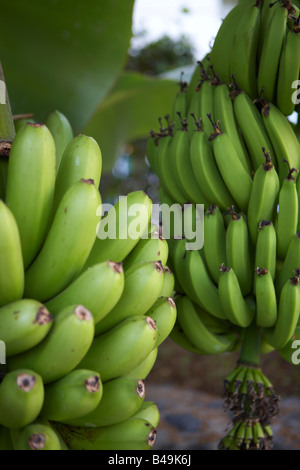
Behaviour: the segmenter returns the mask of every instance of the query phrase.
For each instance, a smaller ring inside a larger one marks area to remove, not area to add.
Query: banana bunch
[[[151,449],[154,444],[160,416],[156,404],[145,400],[145,380],[155,363],[159,346],[168,336],[176,322],[177,310],[173,298],[175,277],[168,265],[169,247],[167,241],[151,223],[152,202],[143,191],[136,191],[121,198],[107,210],[102,205],[99,189],[102,167],[101,150],[94,139],[81,134],[74,137],[69,121],[62,113],[55,111],[42,124],[24,119],[18,122],[16,136],[5,148],[5,166],[0,167],[1,198],[0,203],[0,339],[6,346],[6,363],[1,365],[0,396],[0,449],[31,450],[106,449]]]
[[[297,94],[298,82],[300,74],[300,53],[299,4],[292,0],[278,0],[271,3],[267,0],[241,0],[229,13],[223,21],[214,41],[211,52],[211,61],[216,71],[223,81],[230,82],[233,75],[235,80],[250,98],[254,99],[262,93],[266,99],[276,105],[284,115],[288,116],[292,114],[295,109],[295,100],[292,96]]]

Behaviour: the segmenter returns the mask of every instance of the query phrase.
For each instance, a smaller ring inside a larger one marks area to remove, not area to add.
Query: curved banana
[[[44,385],[41,376],[34,371],[24,368],[23,368],[7,373],[0,384],[0,424],[9,428],[21,428],[28,425],[38,417],[42,407],[44,398]]]
[[[193,344],[191,342],[184,332],[178,321],[175,324],[173,329],[169,336],[171,340],[175,343],[180,347],[195,354],[202,355],[206,355],[206,352],[200,349]]]
[[[294,112],[295,104],[293,101],[293,92],[294,94],[293,84],[298,81],[300,74],[300,34],[299,21],[295,20],[292,29],[287,28],[287,31],[280,58],[277,83],[276,88],[276,105],[284,115],[289,116]]]
[[[62,450],[62,440],[50,423],[46,419],[38,418],[28,425],[22,428],[16,429],[11,429],[11,437],[13,445],[15,450]]]
[[[12,302],[19,300],[23,297],[24,289],[24,268],[21,244],[19,231],[16,220],[13,214],[6,204],[1,199],[0,201],[0,275],[0,307]]]
[[[220,272],[219,268],[222,262],[226,263],[226,230],[222,213],[220,209],[217,205],[212,204],[206,212],[204,219],[204,243],[203,248],[206,265],[210,275],[217,286],[219,280]]]
[[[273,165],[270,157],[270,153],[263,148],[265,163],[260,166],[255,172],[253,180],[253,183],[248,206],[247,217],[250,236],[253,243],[255,244],[257,237],[259,224],[263,220],[275,222],[277,214],[277,205],[280,186],[279,177]]]
[[[252,176],[245,168],[239,159],[239,158],[235,149],[234,144],[226,133],[221,131],[217,123],[212,123],[215,131],[211,135],[209,139],[212,143],[216,162],[223,179],[232,196],[242,211],[246,212],[251,191],[252,185]]]
[[[259,95],[262,90],[266,100],[274,102],[276,95],[276,82],[278,74],[281,53],[286,32],[287,24],[288,11],[283,2],[278,3],[274,2],[273,6],[274,10],[271,20],[265,33],[264,40],[261,50],[261,54],[258,66],[257,83],[257,91]]]
[[[198,185],[202,190],[206,200],[213,204],[217,204],[221,209],[225,209],[229,206],[235,204],[235,202],[226,185],[221,175],[216,162],[215,159],[212,146],[203,130],[201,121],[197,121],[195,115],[193,115],[197,126],[197,129],[191,137],[190,146],[190,159],[193,171]]]
[[[85,368],[98,371],[103,383],[120,376],[125,375],[144,361],[156,346],[157,336],[157,329],[154,320],[150,317],[142,315],[132,316],[121,322],[119,322],[116,326],[105,333],[94,338],[93,342],[88,351],[77,366],[77,368]]]
[[[224,312],[226,312],[227,318],[235,325],[243,328],[247,328],[250,325],[254,318],[254,311],[251,309],[243,296],[237,277],[233,269],[222,264],[220,268],[221,272],[218,286],[220,302],[221,302]]]
[[[100,195],[92,180],[81,180],[73,185],[66,193],[62,199],[49,232],[41,250],[37,257],[25,273],[25,296],[35,298],[43,302],[48,300],[55,296],[68,286],[79,274],[88,257],[96,238],[96,229],[98,218],[96,214],[101,201]]]
[[[54,319],[53,325],[48,335],[35,347],[23,353],[8,358],[7,365],[9,370],[14,370],[26,367],[35,371],[40,374],[45,384],[58,380],[75,368],[88,351],[93,341],[94,335],[94,324],[92,314],[82,306],[70,306],[62,310]]]
[[[292,174],[299,171],[294,168],[289,168],[287,177],[284,179],[279,192],[279,209],[276,226],[277,240],[277,258],[284,260],[291,240],[297,231],[298,223],[298,214],[299,210],[298,205],[298,197],[296,184],[296,180]]]
[[[109,260],[116,262],[122,262],[137,244],[141,237],[147,229],[151,218],[152,208],[152,202],[145,192],[141,191],[136,191],[129,193],[125,198],[119,198],[118,202],[109,210],[106,216],[102,218],[97,228],[97,237],[86,262],[82,269],[82,271],[93,265]],[[112,237],[102,237],[105,233],[105,229],[110,230],[110,226],[112,231]],[[137,228],[138,226],[141,234],[139,235]]]
[[[124,289],[124,274],[122,264],[109,261],[105,261],[89,268],[84,272],[64,290],[45,304],[53,316],[57,314],[64,308],[70,305],[83,305],[92,313],[95,324],[104,318],[114,307],[120,299]]]
[[[234,345],[236,338],[233,333],[219,334],[214,334],[205,326],[197,312],[197,311],[191,299],[186,296],[181,296],[176,299],[178,321],[184,333],[191,343],[205,353],[205,354],[210,355],[220,354],[231,349]]]
[[[23,299],[13,302],[0,308],[0,338],[5,344],[7,357],[27,351],[39,344],[48,334],[53,325],[53,318],[48,310],[38,301],[31,299]]]
[[[149,422],[150,422],[153,427],[156,428],[158,427],[160,420],[160,412],[158,407],[157,404],[152,401],[147,401],[145,400],[142,404],[138,411],[135,413],[133,417],[138,418],[144,419]]]
[[[276,231],[273,222],[271,221],[262,220],[259,224],[258,231],[255,248],[255,267],[263,266],[268,270],[274,282],[275,277],[276,267],[276,252],[277,248]]]
[[[46,126],[41,123],[28,123],[16,134],[10,152],[7,179],[6,197],[5,201],[15,217],[19,230],[25,270],[30,265],[40,250],[48,231],[51,217],[55,186],[56,168],[56,161],[55,144],[52,135]]]
[[[277,349],[282,349],[289,341],[294,333],[299,319],[300,305],[300,294],[299,277],[296,276],[287,280],[282,289],[280,294],[278,308],[278,314],[276,324],[271,328],[265,330],[266,339],[270,345]]]
[[[139,410],[145,399],[145,385],[143,380],[131,377],[122,376],[111,380],[103,384],[103,392],[101,400],[94,409],[82,416],[74,417],[64,421],[67,424],[76,426],[93,427],[99,427],[108,426],[119,423],[131,417]]]
[[[163,267],[165,268],[169,253],[168,244],[167,240],[162,237],[157,231],[152,232],[154,233],[149,234],[149,238],[139,240],[137,244],[134,248],[124,260],[123,263],[123,267],[125,271],[135,264],[143,262],[157,261],[161,262]]]
[[[208,113],[212,116],[212,120],[214,117],[215,88],[214,84],[210,75],[205,69],[204,65],[200,62],[202,80],[201,81],[199,92],[199,117],[201,118],[203,130],[208,139],[210,137],[212,129],[211,123],[208,117]]]
[[[253,262],[251,242],[247,222],[242,214],[237,214],[234,210],[234,208],[228,208],[232,218],[227,228],[226,235],[226,257],[228,265],[233,269],[237,277],[242,293],[244,296],[248,294],[252,291],[253,279]],[[222,260],[219,266],[226,261]]]
[[[156,432],[151,423],[143,419],[137,418],[130,418],[114,425],[92,428],[67,426],[59,423],[56,424],[56,428],[66,443],[70,450],[149,450],[153,447],[156,437]]]
[[[53,215],[55,215],[63,196],[71,186],[82,179],[93,180],[96,188],[99,188],[102,169],[102,154],[98,144],[92,137],[81,134],[79,134],[70,141],[64,151],[57,174],[56,178],[54,199],[53,208]]]
[[[158,347],[169,335],[173,328],[176,321],[177,313],[176,305],[173,299],[169,297],[159,297],[147,313],[146,315],[151,317],[155,321],[157,329],[157,340],[156,347]]]
[[[55,110],[48,115],[45,120],[45,124],[50,131],[54,139],[56,150],[56,168],[58,172],[60,165],[63,154],[67,146],[74,137],[72,127],[67,117],[63,113],[58,110]]]
[[[71,419],[78,419],[90,413],[97,408],[102,399],[103,389],[99,373],[91,370],[80,370],[73,370],[58,380],[45,386],[45,393],[43,405],[40,412],[40,416],[51,421],[65,422]]]
[[[271,273],[265,268],[256,267],[255,271],[256,275],[255,286],[256,308],[256,324],[262,328],[266,328],[274,326],[277,320],[277,300],[275,288]]]
[[[173,294],[175,289],[175,278],[174,274],[168,266],[164,266],[164,277],[162,289],[160,293],[160,296],[165,297],[172,297]]]

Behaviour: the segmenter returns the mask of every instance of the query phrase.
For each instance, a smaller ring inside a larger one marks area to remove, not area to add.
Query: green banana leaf
[[[131,36],[133,4],[135,0],[12,0],[1,0],[0,39],[1,49],[0,56],[11,104],[13,114],[26,113],[33,113],[36,120],[44,120],[47,114],[57,108],[66,115],[74,128],[74,132],[79,132],[86,124],[100,103],[112,87],[125,64]]]
[[[158,117],[163,117],[172,112],[172,103],[179,88],[177,82],[173,80],[156,78],[150,78],[137,73],[129,72],[124,72],[120,77],[114,88],[109,94],[101,103],[96,112],[83,130],[85,134],[90,135],[96,139],[102,151],[103,163],[103,172],[107,172],[111,169],[120,153],[122,145],[136,139],[147,138],[151,129],[159,130]]]

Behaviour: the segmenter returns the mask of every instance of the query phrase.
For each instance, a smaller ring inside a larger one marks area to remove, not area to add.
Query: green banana
[[[96,229],[98,218],[95,213],[101,202],[100,195],[92,180],[81,180],[73,185],[66,193],[62,199],[49,232],[40,253],[25,273],[25,296],[35,298],[43,302],[48,300],[55,296],[68,286],[79,274],[88,256],[96,238]]]
[[[122,376],[109,381],[103,384],[103,394],[101,400],[97,406],[90,412],[83,416],[78,416],[65,421],[66,424],[77,426],[92,427],[99,427],[108,426],[119,423],[126,420],[135,414],[141,406],[145,398],[145,386],[144,381],[136,378]]]
[[[179,323],[177,321],[172,331],[169,336],[172,341],[179,346],[184,349],[195,354],[202,355],[206,355],[206,353],[204,350],[197,347],[193,344],[191,342],[189,338],[187,337]]]
[[[292,278],[295,273],[300,267],[300,234],[299,232],[293,235],[291,240],[284,260],[282,264],[281,268],[276,274],[275,281],[275,285],[278,298],[284,285],[288,280],[288,279]]]
[[[276,251],[277,247],[276,232],[274,225],[271,221],[262,220],[259,224],[258,231],[255,248],[255,267],[264,266],[269,272],[274,282],[275,277],[276,267]]]
[[[174,253],[174,259],[175,273],[186,294],[198,305],[203,309],[212,315],[223,320],[227,318],[226,314],[223,310],[220,300],[217,286],[213,282],[210,277],[204,261],[199,251],[186,251],[185,246],[185,239],[176,241],[176,245]]]
[[[205,326],[197,312],[197,311],[191,299],[186,296],[181,296],[176,299],[178,321],[185,335],[194,346],[205,352],[205,354],[210,355],[220,354],[231,349],[234,345],[236,338],[233,333],[219,334],[214,334]]]
[[[252,171],[252,163],[247,149],[245,144],[234,113],[233,102],[230,96],[230,87],[225,83],[220,81],[216,75],[215,80],[216,84],[214,102],[214,113],[215,119],[219,121],[222,127],[234,144],[238,157],[245,168],[250,172]],[[228,204],[228,206],[233,204]]]
[[[203,248],[206,265],[210,275],[215,284],[218,284],[220,273],[219,268],[222,262],[226,263],[226,230],[221,210],[217,205],[212,204],[206,212],[204,219],[204,243]]]
[[[5,342],[6,350],[6,356],[9,357],[13,355],[22,353],[32,348],[41,342],[48,334],[53,325],[53,319],[49,311],[39,302],[32,299],[23,299],[13,302],[0,308],[0,339]]]
[[[253,6],[253,2],[246,5],[241,10],[237,26],[234,31],[230,59],[230,71],[239,85],[251,98],[255,98],[257,94],[256,61],[257,50],[259,38],[260,26],[260,13],[262,0],[257,0]]]
[[[156,347],[157,335],[157,329],[154,321],[151,317],[147,317],[143,315],[136,315],[119,322],[116,326],[105,333],[96,337],[93,342],[88,351],[77,366],[77,368],[85,368],[98,371],[100,374],[102,382],[106,382],[114,378],[125,375],[144,361],[150,353]]]
[[[248,203],[252,185],[252,176],[245,168],[239,159],[239,158],[235,149],[234,144],[226,133],[221,131],[217,123],[212,123],[214,129],[214,133],[212,133],[209,139],[212,143],[215,159],[220,172],[232,196],[241,210],[245,212],[247,211]]]
[[[38,417],[42,407],[44,398],[44,385],[41,376],[32,370],[24,368],[9,372],[5,376],[0,384],[0,424],[9,428],[21,428],[28,425]]]
[[[79,305],[75,306],[70,306],[64,309],[54,317],[53,325],[47,336],[35,347],[23,353],[8,358],[7,362],[8,370],[14,370],[26,367],[35,371],[40,374],[45,384],[58,380],[75,368],[86,354],[92,344],[94,336],[94,324],[92,314],[82,306]]]
[[[145,380],[155,365],[158,353],[158,347],[155,347],[142,362],[128,372],[128,373],[124,374],[124,376],[131,377],[135,378],[138,377],[143,380]]]
[[[95,139],[89,136],[79,134],[70,141],[63,154],[56,178],[53,209],[54,216],[63,196],[70,187],[82,179],[92,179],[97,189],[99,188],[102,169],[102,156],[100,148]]]
[[[298,224],[298,196],[297,192],[296,181],[292,174],[299,171],[294,168],[289,168],[288,174],[281,186],[279,193],[279,209],[276,226],[277,240],[277,257],[283,260],[285,258],[289,244],[297,230]]]
[[[78,419],[90,413],[97,408],[102,399],[103,389],[99,373],[91,370],[80,370],[73,370],[58,380],[45,386],[45,393],[43,405],[40,412],[40,416],[50,421],[65,422],[71,419]]]
[[[0,199],[0,225],[1,229],[0,234],[0,307],[7,304],[20,299],[23,297],[24,289],[24,269],[21,243],[18,226],[13,214],[7,205]]]
[[[162,288],[160,294],[160,296],[165,297],[172,297],[175,289],[175,278],[173,273],[168,266],[164,266],[164,276]]]
[[[256,324],[262,328],[266,328],[274,326],[277,320],[277,300],[275,288],[271,273],[265,268],[256,267],[255,271],[256,275],[255,285],[256,309]]]
[[[58,172],[60,165],[63,153],[69,143],[73,138],[73,130],[71,125],[69,121],[65,115],[61,111],[55,110],[48,115],[45,120],[45,124],[50,131],[54,139],[56,150],[56,168]]]
[[[169,297],[159,297],[153,305],[148,311],[146,315],[151,317],[155,321],[157,329],[157,340],[156,347],[158,347],[169,335],[173,328],[176,321],[177,313],[176,305],[173,299]]]
[[[157,404],[152,401],[144,401],[138,411],[135,413],[133,417],[138,418],[144,419],[149,422],[150,422],[153,427],[156,428],[158,427],[160,420],[160,412],[158,407]]]
[[[276,169],[277,167],[277,162],[275,152],[273,148],[273,143],[269,137],[264,125],[263,119],[257,106],[245,92],[238,87],[235,83],[231,83],[230,86],[232,90],[230,96],[233,101],[234,114],[238,125],[240,129],[249,154],[254,173],[263,163],[262,148],[266,148],[270,153],[270,157]]]
[[[205,69],[204,65],[200,62],[202,80],[200,85],[199,94],[199,117],[201,118],[203,130],[208,139],[211,133],[211,124],[207,114],[211,114],[213,120],[214,118],[215,87],[211,77],[209,73]]]
[[[17,134],[13,142],[10,152],[7,178],[6,203],[12,212],[19,228],[24,264],[25,269],[30,265],[40,250],[48,231],[50,222],[54,195],[56,170],[56,163],[55,144],[52,135],[46,126],[42,124],[27,123]]]
[[[152,208],[152,202],[145,192],[141,191],[135,191],[130,193],[124,198],[120,198],[116,204],[110,209],[106,216],[102,218],[100,223],[97,228],[97,237],[86,262],[82,269],[83,272],[89,267],[107,260],[121,263],[136,245],[141,237],[147,229],[151,218]],[[111,231],[115,227],[114,237],[101,238],[101,234],[105,232],[105,228],[109,229],[112,225]],[[140,225],[140,236],[136,236],[135,232]]]
[[[261,50],[261,54],[258,66],[257,83],[257,89],[259,95],[263,89],[263,93],[266,100],[274,102],[276,94],[276,81],[278,74],[281,53],[286,32],[288,11],[284,4],[275,3],[272,7],[274,11],[272,18],[265,33],[264,40]]]
[[[285,115],[274,105],[272,103],[264,102],[261,111],[265,127],[272,142],[276,155],[278,163],[278,172],[281,185],[286,175],[286,166],[285,159],[291,168],[300,169],[299,142],[290,123]]]
[[[251,242],[247,222],[242,214],[237,214],[234,210],[234,208],[228,208],[232,218],[227,228],[226,235],[226,259],[228,264],[234,271],[237,277],[242,293],[244,296],[248,294],[252,291],[253,279],[253,263]],[[225,263],[225,260],[221,260],[219,267],[223,263]]]
[[[28,425],[22,428],[16,429],[11,429],[11,439],[15,450],[62,450],[61,439],[48,421],[40,418],[39,418],[34,421]]]
[[[153,447],[156,437],[156,431],[148,421],[138,418],[129,418],[129,419],[113,425],[102,427],[90,428],[67,426],[56,422],[56,428],[66,443],[70,450],[149,450]]]
[[[294,333],[299,319],[300,305],[299,277],[295,276],[295,277],[288,279],[282,288],[279,299],[277,320],[274,326],[265,330],[266,339],[270,345],[277,349],[282,349],[289,341]]]
[[[289,116],[294,112],[295,104],[293,101],[293,86],[298,81],[300,74],[300,37],[299,18],[295,21],[292,29],[287,28],[287,31],[280,58],[277,83],[276,88],[276,104],[279,109],[284,115]]]
[[[259,224],[262,220],[275,221],[277,213],[277,208],[278,196],[280,188],[280,184],[278,175],[273,165],[270,157],[270,153],[263,149],[264,155],[266,161],[255,171],[252,188],[249,201],[247,214],[248,226],[251,239],[254,244],[255,244],[257,237]]]
[[[83,305],[92,313],[95,324],[104,318],[114,307],[120,299],[124,289],[124,274],[122,264],[109,261],[104,261],[89,268],[85,271],[58,295],[47,302],[45,304],[53,316],[57,314],[64,308],[70,305],[78,304]]]
[[[245,300],[242,293],[237,276],[232,268],[224,265],[220,266],[221,274],[218,286],[220,302],[221,302],[224,312],[226,312],[227,318],[235,325],[243,328],[247,328],[250,325],[254,318],[254,313]]]
[[[164,273],[162,265],[160,261],[150,262],[152,261],[135,264],[124,273],[124,288],[121,297],[113,309],[102,320],[98,322],[95,328],[95,336],[102,334],[118,324],[121,321],[131,316],[140,315],[145,314],[154,303],[159,296],[163,285]]]
[[[187,94],[188,84],[187,82],[183,80],[183,73],[182,71],[179,86],[179,90],[176,94],[172,107],[172,120],[174,123],[174,129],[176,130],[181,128],[181,123],[179,115],[181,115],[185,118],[187,116],[188,106]]]
[[[149,262],[160,261],[163,267],[165,267],[168,257],[168,244],[167,240],[162,237],[157,231],[152,232],[154,233],[149,234],[149,238],[139,240],[137,244],[134,248],[124,260],[123,263],[123,267],[125,271],[135,264],[143,262]]]
[[[197,129],[191,137],[190,146],[190,159],[193,171],[198,185],[202,190],[206,200],[213,204],[217,204],[221,209],[225,209],[229,206],[235,204],[235,202],[226,185],[221,175],[216,162],[215,159],[212,146],[203,130],[201,121],[197,121],[195,115],[193,115],[197,126]]]

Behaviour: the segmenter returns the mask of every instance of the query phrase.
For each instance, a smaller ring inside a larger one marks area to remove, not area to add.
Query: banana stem
[[[258,367],[260,363],[260,354],[261,344],[262,328],[257,326],[254,321],[249,327],[244,330],[244,334],[239,358],[238,363],[251,366]]]
[[[0,61],[0,140],[5,141],[12,141],[15,136],[15,130],[13,118],[8,95],[5,81],[2,66]]]

